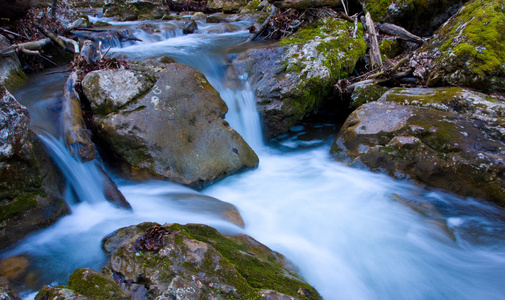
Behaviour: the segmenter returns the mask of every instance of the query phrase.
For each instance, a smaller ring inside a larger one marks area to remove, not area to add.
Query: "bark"
[[[374,23],[371,17],[369,12],[367,12],[365,18],[366,29],[367,29],[370,48],[370,56],[372,67],[372,68],[376,68],[377,66],[381,71],[383,67],[382,61],[381,54],[377,37],[377,32],[376,34]]]
[[[402,27],[393,24],[385,23],[376,23],[375,26],[378,30],[385,34],[396,36],[402,39],[407,41],[412,42],[419,44],[423,44],[424,40],[421,38],[411,33]]]

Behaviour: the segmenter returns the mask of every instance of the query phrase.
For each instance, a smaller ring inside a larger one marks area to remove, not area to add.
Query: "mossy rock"
[[[382,100],[365,104],[351,114],[346,121],[332,147],[331,151],[340,159],[345,156],[351,159],[352,164],[368,166],[372,170],[385,172],[394,177],[403,179],[407,178],[421,182],[429,186],[448,190],[463,196],[479,197],[505,207],[505,181],[502,175],[505,171],[503,152],[505,148],[501,142],[491,139],[481,129],[479,125],[459,115],[455,112],[403,104]],[[387,98],[387,92],[383,97]]]
[[[430,36],[438,27],[452,16],[465,2],[465,0],[368,0],[362,2],[366,11],[370,12],[372,19],[376,22],[392,23],[403,27],[415,34],[423,36]]]
[[[350,104],[351,108],[355,109],[366,103],[376,101],[389,89],[380,85],[375,83],[365,84],[357,85],[351,95],[351,100]]]
[[[299,30],[291,36],[279,41],[277,47],[250,50],[240,56],[232,63],[237,74],[249,74],[248,79],[255,93],[259,111],[264,123],[264,134],[267,139],[286,133],[296,122],[317,111],[330,92],[336,80],[347,77],[352,71],[357,62],[363,58],[366,50],[366,44],[362,37],[363,33],[363,26],[359,25],[356,36],[354,36],[354,23],[330,18],[326,18],[317,21]]]
[[[393,58],[400,54],[405,50],[405,46],[406,46],[404,41],[398,38],[385,38],[387,39],[383,39],[380,43],[380,51],[382,55],[388,58]]]
[[[279,293],[300,299],[321,299],[317,291],[293,273],[283,266],[282,256],[249,237],[240,236],[231,238],[222,235],[214,228],[204,225],[191,224],[185,225],[174,224],[162,226],[158,225],[150,228],[144,233],[131,236],[113,254],[110,261],[110,269],[123,280],[123,284],[128,288],[138,283],[146,285],[148,298],[169,297],[183,294],[192,299],[206,299],[210,297],[221,299],[261,299],[260,290],[273,290]],[[308,296],[300,296],[297,292],[301,289],[306,289]]]
[[[131,298],[125,291],[120,288],[113,279],[101,273],[91,269],[85,268],[81,269],[78,269],[73,272],[69,279],[68,288],[78,293],[97,300],[107,300],[109,299],[126,300]]]
[[[434,38],[417,51],[421,53],[432,53],[434,57],[429,67],[428,86],[439,86],[452,85],[468,87],[483,91],[500,92],[505,91],[505,36],[502,31],[505,26],[505,6],[503,1],[471,0],[457,14],[436,31]]]

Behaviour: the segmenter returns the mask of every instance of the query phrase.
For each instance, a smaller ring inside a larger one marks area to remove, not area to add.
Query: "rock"
[[[64,180],[58,170],[44,150],[36,135],[29,128],[29,115],[25,107],[19,104],[9,92],[0,83],[0,226],[0,248],[4,248],[18,241],[31,232],[54,223],[60,217],[70,212],[62,196],[64,185]]]
[[[0,278],[3,277],[11,282],[18,280],[25,273],[27,268],[29,265],[29,261],[25,256],[21,255],[10,257],[0,260]]]
[[[399,38],[384,38],[380,43],[380,51],[382,55],[387,57],[388,58],[393,58],[400,54],[405,50],[407,45],[405,41]]]
[[[254,13],[258,10],[260,10],[263,8],[259,5],[263,2],[259,0],[251,0],[253,1],[249,1],[240,11],[241,14],[250,14]]]
[[[191,21],[185,24],[184,23],[183,29],[183,33],[186,34],[191,34],[198,30],[198,26],[196,22],[193,20],[191,20]]]
[[[371,15],[373,20],[377,22],[392,23],[403,27],[414,34],[424,36],[429,36],[442,24],[458,11],[457,10],[467,1],[463,0],[368,0],[362,2],[364,7]]]
[[[294,274],[290,272],[279,264],[276,253],[271,251],[263,256],[257,256],[252,247],[245,243],[237,243],[222,235],[209,226],[192,224],[184,225],[171,225],[150,227],[145,233],[134,235],[123,243],[112,255],[110,262],[110,268],[117,278],[123,278],[121,283],[127,290],[130,285],[141,283],[146,287],[148,298],[153,299],[157,297],[172,299],[203,299],[214,298],[255,299],[260,297],[257,289],[270,290],[296,297],[298,289],[303,288],[310,292],[310,296],[304,299],[321,299],[317,291]]]
[[[9,285],[8,281],[5,278],[1,277],[0,278],[0,300],[22,300],[18,296]]]
[[[470,121],[454,112],[394,103],[382,100],[365,104],[351,114],[346,121],[332,147],[331,152],[335,154],[350,157],[354,164],[366,166],[373,170],[382,171],[396,178],[408,178],[419,181],[433,187],[445,189],[463,196],[480,197],[505,207],[505,182],[502,175],[505,170],[505,148],[502,143],[493,140]]]
[[[169,8],[166,1],[160,0],[105,0],[103,8],[104,13],[104,17],[116,17],[119,21],[146,20],[161,19],[164,15],[169,14]]]
[[[54,287],[50,287],[45,284],[39,291],[34,300],[93,300],[89,298],[67,288]]]
[[[9,56],[0,57],[0,83],[8,88],[12,88],[20,85],[27,80],[27,76],[21,69],[21,65],[19,60],[16,54],[13,54]],[[0,49],[4,49],[9,48],[10,44],[8,40],[4,35],[0,35]]]
[[[350,106],[355,109],[366,103],[376,101],[388,90],[386,87],[383,87],[378,84],[374,83],[368,84],[361,84],[356,86],[353,91],[351,95]]]
[[[248,4],[248,0],[208,0],[207,3],[207,9],[211,12],[237,13],[241,10],[240,9]]]
[[[450,85],[468,87],[483,91],[505,92],[505,47],[503,31],[505,27],[505,9],[502,1],[472,0],[460,9],[458,13],[437,30],[433,38],[418,50],[414,59],[416,67],[425,69],[417,73],[425,73],[428,86],[445,86]]]
[[[307,115],[316,112],[337,79],[346,77],[353,69],[357,61],[363,57],[366,49],[366,42],[362,39],[363,29],[360,23],[355,39],[353,35],[354,23],[344,21],[336,19],[322,19],[302,29],[293,35],[280,41],[277,47],[253,49],[246,52],[233,61],[233,66],[238,74],[249,74],[248,79],[255,93],[258,109],[262,117],[265,137],[270,139],[286,132],[300,120]]]
[[[258,165],[258,159],[255,153],[233,129],[222,118],[228,109],[219,95],[202,74],[189,67],[176,63],[171,64],[133,64],[131,69],[123,70],[96,71],[88,74],[83,81],[83,90],[90,102],[98,137],[103,140],[105,146],[124,162],[132,175],[163,177],[169,180],[193,187],[203,187],[227,176]],[[121,91],[121,96],[115,91]]]
[[[107,299],[122,300],[131,299],[128,294],[120,288],[112,278],[104,274],[88,268],[82,268],[74,271],[70,277],[68,283],[68,288],[80,294],[88,297],[92,299]]]
[[[494,139],[505,143],[505,98],[494,95],[495,96],[480,93],[468,89],[456,87],[448,88],[395,88],[390,90],[379,99],[382,101],[390,101],[405,105],[411,105],[431,108],[443,111],[456,113],[470,121],[478,128]]]
[[[341,0],[269,0],[268,2],[272,4],[276,7],[282,9],[294,8],[295,9],[306,9],[320,7],[341,7],[342,5]]]

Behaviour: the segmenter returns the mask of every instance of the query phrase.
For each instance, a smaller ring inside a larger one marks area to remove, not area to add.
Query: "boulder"
[[[249,50],[233,61],[233,66],[237,74],[242,75],[248,74],[248,79],[255,93],[258,109],[262,117],[265,137],[270,139],[286,132],[300,120],[307,115],[316,112],[337,79],[346,77],[353,69],[355,65],[365,54],[366,44],[362,38],[363,28],[360,23],[354,36],[354,23],[336,19],[327,18],[318,21],[300,30],[293,35],[280,41],[278,46],[274,47]]]
[[[15,243],[31,232],[40,229],[53,223],[60,217],[70,212],[67,203],[63,200],[62,193],[64,186],[64,180],[58,170],[44,150],[37,136],[30,129],[29,125],[30,121],[28,112],[24,106],[20,105],[8,91],[0,83],[0,229],[0,249]]]
[[[342,7],[342,0],[268,0],[268,2],[272,4],[276,7],[282,9],[294,8],[295,9],[306,9],[320,7]]]
[[[105,17],[115,17],[121,21],[144,20],[161,19],[164,15],[169,14],[169,8],[166,1],[160,0],[104,0],[103,12]]]
[[[383,100],[365,104],[351,114],[346,121],[331,148],[332,153],[350,158],[353,164],[366,166],[373,170],[385,172],[396,178],[407,178],[421,182],[432,187],[446,189],[462,196],[469,196],[481,198],[494,202],[505,207],[505,181],[503,177],[505,170],[505,148],[503,144],[490,138],[474,123],[454,112],[410,105],[403,105],[393,102]]]
[[[16,54],[12,54],[12,55],[0,57],[0,83],[9,89],[17,86],[21,84],[27,80],[27,76],[21,69],[21,65],[19,60]],[[0,49],[5,49],[9,47],[10,43],[6,37],[0,34]]]
[[[216,91],[201,73],[187,66],[176,63],[168,64],[132,64],[131,69],[93,71],[83,79],[83,91],[90,103],[97,137],[101,139],[106,148],[114,153],[127,167],[130,174],[136,176],[162,177],[172,181],[193,187],[202,187],[235,173],[258,165],[258,157],[237,132],[230,128],[228,123],[222,118],[227,110],[227,106]]]
[[[208,11],[213,12],[235,13],[238,13],[241,9],[243,7],[247,5],[249,1],[247,0],[208,0],[207,3],[207,7]]]
[[[21,299],[17,294],[11,287],[6,279],[2,277],[0,277],[0,300],[21,300]]]
[[[371,13],[372,19],[376,22],[392,23],[403,27],[414,34],[424,36],[429,36],[442,24],[457,12],[457,11],[467,0],[369,0],[362,1],[364,9]]]
[[[355,109],[359,107],[365,103],[376,101],[389,89],[376,83],[364,83],[356,86],[351,94],[350,105],[351,108]]]
[[[231,237],[223,236],[213,228],[205,225],[189,224],[185,226],[175,224],[163,226],[157,225],[149,228],[144,232],[131,236],[120,245],[111,256],[109,267],[116,278],[121,278],[121,284],[128,290],[141,284],[145,287],[148,298],[153,299],[157,297],[178,298],[184,296],[188,299],[228,298],[233,299],[260,299],[258,290],[272,290],[282,294],[297,297],[297,291],[301,288],[307,290],[309,295],[303,299],[321,299],[317,291],[285,266],[286,262],[282,256],[251,238],[243,235]]]
[[[426,76],[428,86],[444,86],[451,85],[468,87],[487,92],[505,92],[505,36],[502,31],[505,26],[505,9],[502,1],[472,0],[459,10],[460,11],[436,31],[434,37],[421,48],[417,52],[415,57],[417,73]]]

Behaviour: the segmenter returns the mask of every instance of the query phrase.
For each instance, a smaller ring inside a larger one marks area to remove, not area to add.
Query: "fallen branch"
[[[369,12],[367,12],[365,18],[366,29],[368,32],[368,36],[370,47],[370,56],[372,67],[372,68],[376,68],[377,66],[382,72],[383,65],[377,37],[377,32],[376,34],[374,23]]]
[[[66,49],[66,45],[63,41],[63,40],[58,37],[58,36],[51,32],[50,32],[39,24],[34,24],[34,26],[50,39],[58,45],[64,49]]]
[[[349,93],[353,91],[356,86],[363,84],[370,84],[372,83],[383,84],[390,81],[395,80],[400,80],[400,79],[408,77],[412,75],[412,71],[404,71],[406,72],[402,72],[394,74],[387,78],[378,78],[368,79],[356,82],[349,85],[345,88],[345,91]]]
[[[68,44],[72,45],[74,49],[74,53],[80,53],[80,49],[79,44],[77,41],[61,36],[58,37],[65,42],[67,44]]]
[[[263,23],[259,28],[257,32],[246,41],[249,42],[253,41],[262,33],[266,30],[269,25],[269,23],[273,16],[277,14],[278,10],[275,6],[274,6],[269,16]]]
[[[402,27],[393,24],[385,23],[375,23],[375,28],[382,32],[382,33],[398,37],[406,41],[413,42],[419,44],[423,44],[425,41],[421,38],[411,33]]]
[[[86,128],[82,113],[80,99],[78,94],[75,88],[77,84],[78,76],[77,72],[72,72],[69,76],[65,84],[64,89],[62,105],[62,124],[66,144],[71,154],[77,156],[80,160],[84,162],[92,160],[96,157],[95,147],[91,140],[89,131]]]
[[[80,18],[69,24],[65,27],[65,32],[69,32],[78,28],[85,20],[84,18]]]

